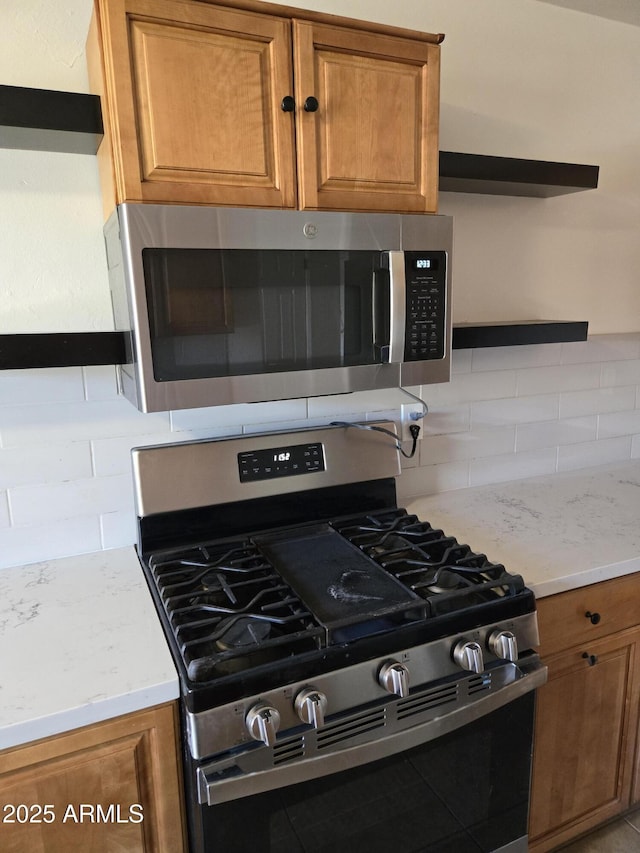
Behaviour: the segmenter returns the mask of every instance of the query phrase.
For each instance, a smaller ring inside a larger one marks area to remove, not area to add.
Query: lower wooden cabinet
[[[541,639],[540,654],[550,670],[548,683],[538,691],[535,731],[530,827],[530,850],[539,853],[555,849],[627,809],[640,795],[640,791],[635,783],[638,733],[638,705],[640,698],[640,627],[636,623],[640,623],[640,577],[632,575],[542,599],[537,603]]]
[[[174,704],[167,704],[0,752],[0,850],[4,853],[62,853],[68,851],[90,851],[94,853],[180,853],[185,850],[182,798],[177,750],[177,711]]]

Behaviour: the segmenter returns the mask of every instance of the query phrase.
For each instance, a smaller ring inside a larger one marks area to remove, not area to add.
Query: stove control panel
[[[378,709],[408,701],[433,687],[439,692],[446,683],[454,685],[457,677],[481,677],[484,687],[473,694],[483,696],[485,687],[492,690],[506,678],[517,677],[519,663],[539,642],[536,614],[531,612],[504,621],[476,628],[377,658],[365,660],[344,668],[317,674],[312,679],[286,684],[195,714],[187,713],[187,736],[193,758],[203,758],[256,741],[270,747],[283,742],[303,725],[312,729],[323,729],[341,719],[344,714],[358,712],[363,709]]]
[[[238,453],[237,457],[240,482],[252,482],[321,471],[325,471],[325,462],[323,444],[318,442],[305,444],[284,446]]]

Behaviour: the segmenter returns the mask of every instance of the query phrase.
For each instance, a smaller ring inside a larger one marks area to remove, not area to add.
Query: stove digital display
[[[244,452],[238,454],[238,466],[240,482],[252,482],[325,470],[325,465],[323,447],[321,443],[295,445]]]

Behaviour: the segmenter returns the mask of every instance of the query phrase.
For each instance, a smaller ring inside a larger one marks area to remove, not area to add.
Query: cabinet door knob
[[[283,112],[293,112],[295,108],[295,99],[291,96],[284,96],[281,102],[281,108]]]
[[[587,611],[584,616],[589,619],[593,625],[597,625],[601,620],[601,615],[596,612]]]
[[[307,112],[315,112],[318,110],[319,104],[318,100],[314,96],[310,96],[305,99],[304,105],[304,110]]]
[[[583,652],[582,657],[587,660],[588,660],[589,666],[593,666],[598,662],[598,658],[594,655],[591,655],[587,652]]]

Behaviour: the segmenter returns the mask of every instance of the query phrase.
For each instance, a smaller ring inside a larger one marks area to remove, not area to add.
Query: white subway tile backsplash
[[[529,345],[506,347],[496,347],[473,350],[472,370],[475,372],[480,371],[530,368],[560,364],[561,354],[561,344],[546,344],[542,345]]]
[[[618,436],[640,434],[640,409],[636,409],[628,412],[619,412],[607,414],[603,414],[598,417],[598,439],[604,439]]]
[[[471,371],[472,367],[472,360],[474,351],[471,349],[467,349],[463,350],[453,350],[451,356],[451,373],[467,373]]]
[[[448,407],[439,405],[433,406],[429,405],[429,412],[422,421],[425,436],[430,435],[456,433],[464,432],[469,430],[471,425],[471,409],[470,404],[466,403]]]
[[[174,443],[178,440],[174,434],[168,431],[154,435],[136,436],[131,436],[97,439],[91,442],[93,458],[93,473],[98,477],[106,477],[121,474],[130,474],[132,469],[131,462],[131,448],[159,444]]]
[[[104,514],[100,516],[100,523],[102,548],[107,549],[123,547],[136,543],[137,539],[136,520],[134,512],[132,508],[131,511],[125,510]]]
[[[85,394],[87,400],[107,400],[117,398],[119,393],[115,366],[109,365],[94,366],[84,367],[83,371]]]
[[[130,474],[132,469],[131,460],[131,449],[156,445],[211,438],[219,438],[231,435],[238,434],[237,428],[220,429],[216,430],[210,428],[203,430],[186,430],[182,432],[165,432],[147,435],[139,435],[111,438],[97,439],[91,443],[93,459],[93,473],[97,476],[110,476],[118,474]]]
[[[50,524],[37,524],[20,527],[13,527],[0,530],[0,568],[32,563],[67,556],[101,550],[100,525],[97,517],[81,516],[60,520]]]
[[[539,423],[517,425],[516,449],[518,453],[525,451],[595,440],[597,433],[597,418],[595,415],[590,417],[570,419]]]
[[[235,405],[172,411],[170,415],[172,431],[177,432],[194,430],[234,428],[231,433],[241,434],[243,425],[266,423],[277,421],[296,421],[303,420],[307,413],[306,400],[297,399],[270,403],[236,404]]]
[[[400,405],[411,401],[401,389],[143,415],[117,393],[114,367],[95,367],[30,371],[0,371],[0,565],[7,566],[134,543],[136,537],[129,452],[132,447],[204,438],[323,425],[333,420],[399,420]],[[598,336],[580,343],[453,351],[451,382],[410,389],[429,404],[417,457],[404,461],[398,484],[399,499],[571,469],[640,457],[640,334]]]
[[[41,525],[54,520],[62,520],[82,516],[98,516],[103,513],[113,512],[129,508],[133,511],[133,494],[132,477],[125,475],[108,477],[96,477],[55,484],[16,487],[8,490],[10,509],[14,525]]]
[[[572,391],[562,392],[560,396],[560,418],[568,418],[610,412],[622,411],[633,409],[636,396],[636,388],[632,386],[623,386],[619,387],[591,389],[583,391]]]
[[[112,401],[80,402],[49,404],[36,404],[29,406],[8,406],[0,409],[0,446],[9,447],[44,445],[66,441],[88,440],[101,437],[154,434],[162,431],[169,426],[169,413],[141,414],[122,397]]]
[[[483,427],[493,427],[511,424],[522,424],[532,422],[548,421],[557,419],[559,412],[559,395],[551,394],[528,397],[520,397],[503,400],[494,400],[471,403],[471,422],[473,430]]]
[[[594,466],[625,460],[631,458],[631,436],[603,439],[582,444],[561,446],[558,451],[558,471],[565,471]]]
[[[640,336],[632,334],[625,334],[615,335],[600,335],[594,336],[583,342],[572,342],[562,344],[562,355],[561,360],[563,364],[569,364],[608,361],[626,359],[640,359]]]
[[[406,502],[407,498],[469,487],[469,463],[464,461],[411,468],[404,471],[398,483],[398,493],[401,502]]]
[[[82,377],[82,369],[78,367],[12,370],[2,371],[0,386],[0,406],[9,405],[55,403],[71,401],[79,401],[84,399],[84,389]]]
[[[6,492],[0,490],[0,528],[9,527],[11,522],[9,511],[8,501]]]
[[[601,385],[604,387],[634,385],[640,385],[640,359],[632,359],[627,361],[607,362],[601,364]]]
[[[42,484],[57,481],[79,479],[92,476],[92,470],[90,446],[89,442],[76,442],[72,443],[55,443],[32,447],[17,447],[0,449],[0,489],[30,484]]]
[[[450,383],[427,386],[423,386],[423,395],[429,403],[438,406],[449,406],[460,403],[467,403],[479,400],[489,400],[514,397],[516,393],[516,372],[511,370],[501,370],[475,373],[452,374]]]
[[[517,396],[527,396],[565,391],[572,391],[599,387],[600,381],[600,364],[580,364],[567,366],[559,365],[524,369],[517,372]]]
[[[555,448],[549,448],[482,459],[473,460],[470,464],[470,486],[483,485],[554,473],[556,469],[556,456],[557,452]]]
[[[450,435],[441,435],[427,436],[421,441],[420,454],[420,462],[423,466],[504,454],[514,452],[516,430],[514,426],[509,427],[498,427],[494,429],[476,430]]]

